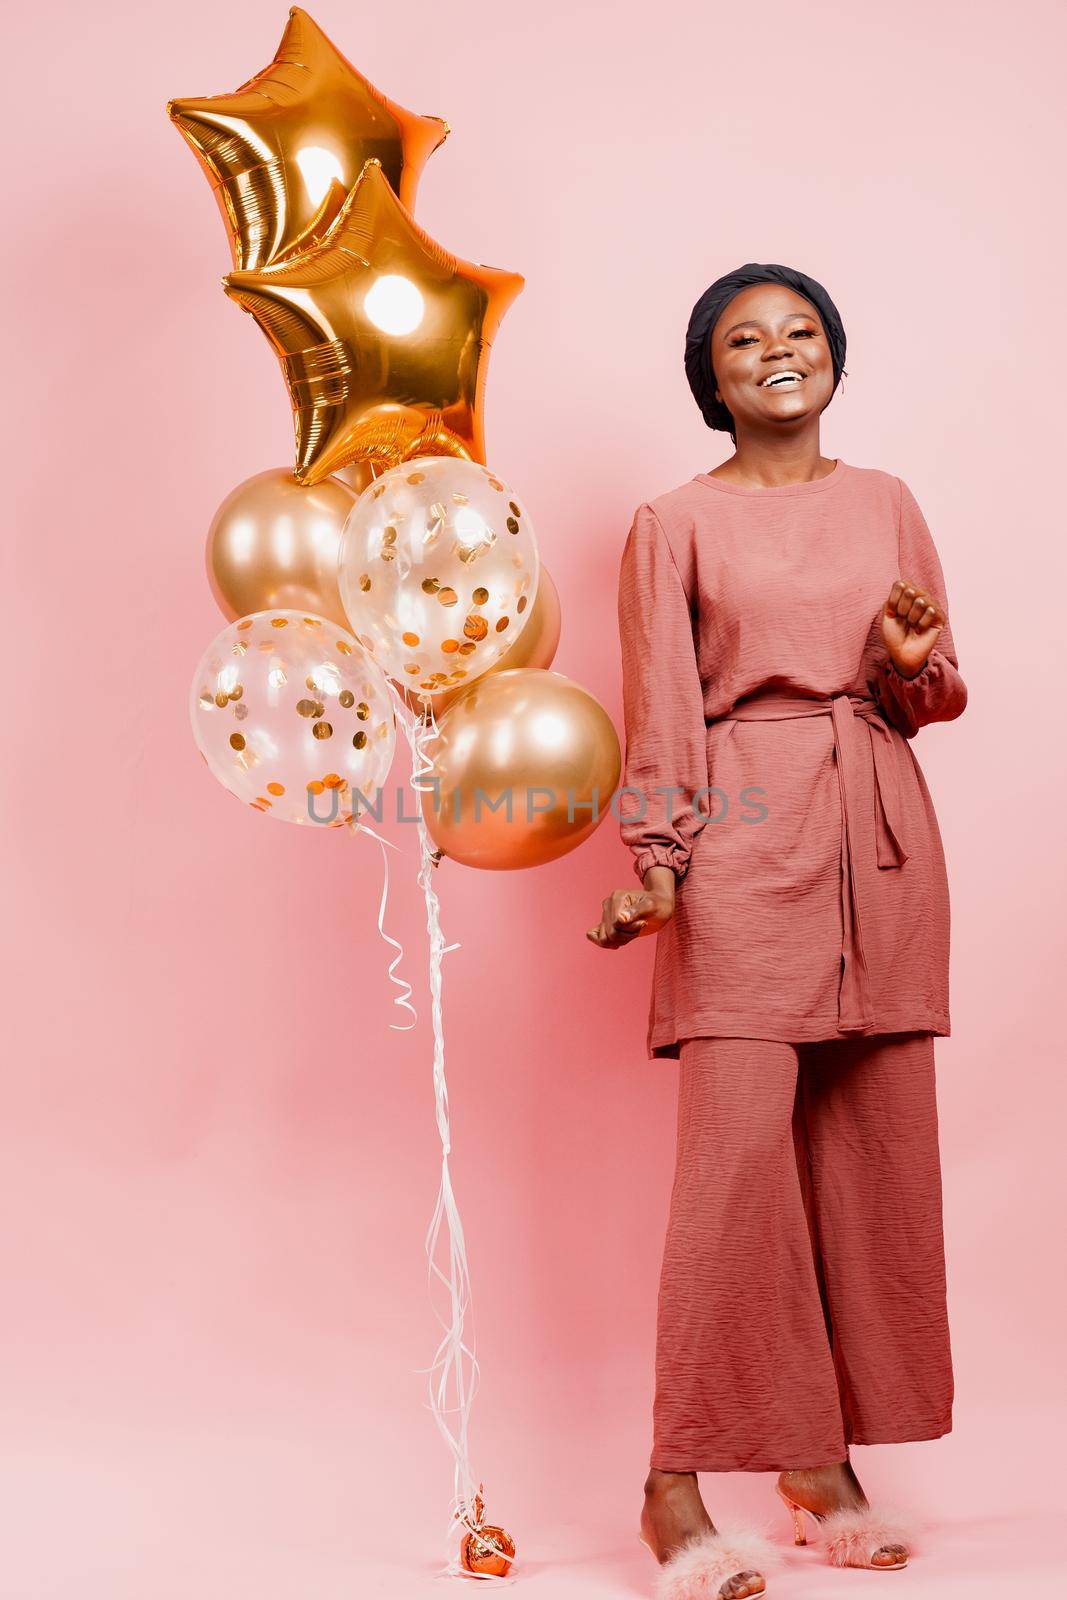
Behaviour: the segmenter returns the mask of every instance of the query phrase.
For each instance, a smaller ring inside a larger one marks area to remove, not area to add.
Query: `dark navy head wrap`
[[[718,279],[706,289],[693,308],[688,325],[685,348],[685,370],[692,392],[709,428],[728,432],[736,440],[733,417],[725,405],[715,398],[716,383],[710,352],[710,334],[726,306],[743,289],[762,282],[773,282],[787,286],[812,304],[818,312],[831,350],[835,391],[844,367],[846,337],[839,313],[830,296],[820,283],[798,270],[778,264],[759,264],[750,262]]]

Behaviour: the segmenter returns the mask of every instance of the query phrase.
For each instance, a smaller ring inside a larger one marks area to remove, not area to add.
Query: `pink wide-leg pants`
[[[907,1032],[801,1044],[704,1036],[681,1041],[676,1166],[659,1291],[651,1466],[668,1471],[783,1470],[844,1461],[848,1446],[939,1437],[951,1429],[953,1379],[947,1313],[933,1035]]]

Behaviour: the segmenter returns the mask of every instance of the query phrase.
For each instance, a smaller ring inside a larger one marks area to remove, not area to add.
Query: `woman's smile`
[[[758,387],[795,388],[805,380],[806,375],[795,369],[783,369],[766,376],[759,382]]]

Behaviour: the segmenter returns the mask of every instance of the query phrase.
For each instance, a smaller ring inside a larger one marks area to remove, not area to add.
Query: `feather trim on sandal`
[[[719,1600],[719,1591],[726,1580],[742,1572],[757,1572],[766,1580],[768,1573],[781,1565],[780,1554],[762,1533],[748,1525],[720,1525],[715,1532],[706,1532],[690,1536],[659,1569],[654,1590],[655,1600]]]

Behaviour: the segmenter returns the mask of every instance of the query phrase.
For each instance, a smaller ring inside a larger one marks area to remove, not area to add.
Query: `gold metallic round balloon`
[[[486,673],[457,697],[440,723],[440,737],[428,743],[426,754],[434,766],[423,778],[422,810],[430,836],[442,853],[463,864],[492,871],[538,866],[565,855],[589,837],[609,813],[622,768],[620,744],[612,720],[594,696],[577,683],[554,671],[528,668]]]
[[[196,155],[212,187],[227,229],[235,268],[253,270],[283,259],[319,241],[334,221],[368,158],[377,158],[388,181],[408,209],[413,209],[419,176],[429,156],[450,132],[443,118],[418,116],[389,100],[352,66],[304,10],[293,7],[274,61],[232,93],[169,102],[168,113]]]
[[[554,660],[561,634],[561,605],[558,590],[542,561],[539,568],[538,587],[530,615],[522,630],[497,663],[486,670],[491,673],[525,667],[549,668]],[[465,690],[466,685],[430,696],[436,720],[440,720],[446,710]],[[422,716],[425,698],[398,684],[398,689],[404,701],[417,716]]]
[[[344,524],[358,497],[355,488],[332,477],[312,487],[301,486],[287,469],[273,469],[259,473],[237,486],[220,506],[209,528],[206,553],[207,571],[212,592],[224,615],[230,620],[268,609],[294,609],[330,619],[348,632],[350,626],[341,603],[337,579],[338,556]]]

